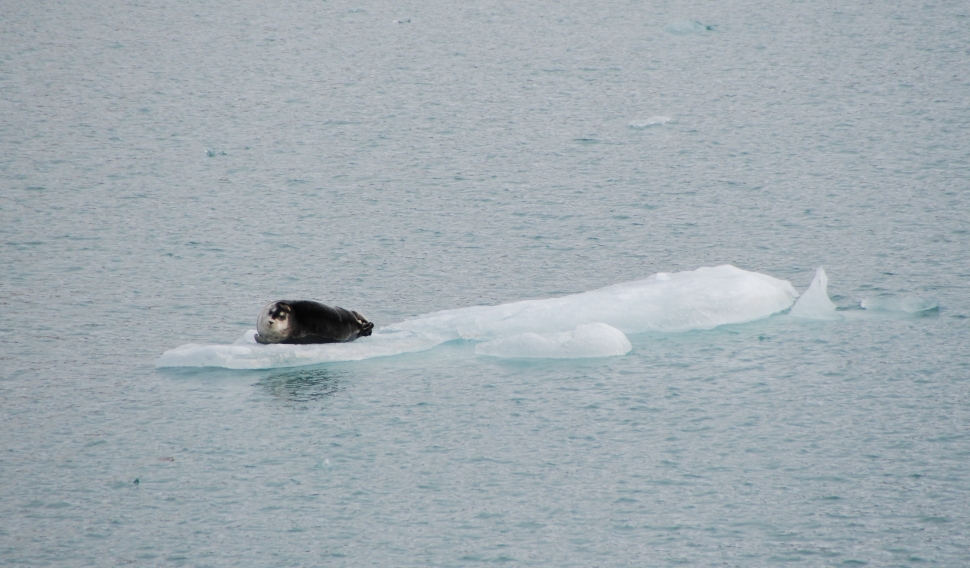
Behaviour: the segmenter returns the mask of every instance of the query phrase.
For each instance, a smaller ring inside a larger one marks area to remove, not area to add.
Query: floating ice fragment
[[[789,312],[791,316],[807,319],[828,320],[835,320],[842,319],[841,315],[836,312],[836,306],[832,303],[827,294],[827,276],[823,268],[819,267],[811,283]]]
[[[619,330],[604,323],[591,323],[578,326],[572,331],[543,334],[533,333],[525,333],[502,338],[478,344],[475,348],[476,354],[496,357],[515,358],[556,358],[560,359],[608,357],[624,355],[631,350],[632,346],[626,336]]]
[[[670,33],[679,35],[704,33],[709,31],[713,31],[714,26],[710,25],[705,25],[695,20],[680,20],[678,21],[672,22],[664,26],[664,30]]]
[[[644,119],[635,119],[629,123],[629,127],[636,129],[644,129],[665,124],[671,121],[671,117],[665,116],[654,116]]]
[[[861,303],[861,307],[867,310],[875,311],[898,312],[913,314],[930,311],[938,309],[938,304],[936,301],[913,296],[899,297],[901,298],[889,297],[884,297],[866,298]]]

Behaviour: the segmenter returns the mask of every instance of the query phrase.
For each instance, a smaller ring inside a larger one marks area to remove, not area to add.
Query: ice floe
[[[232,345],[188,344],[166,352],[155,362],[158,367],[213,366],[241,369],[289,367],[339,361],[352,361],[422,351],[448,341],[465,340],[478,342],[476,353],[489,356],[556,358],[603,357],[625,354],[631,347],[625,334],[649,332],[671,333],[711,329],[721,325],[743,323],[764,318],[790,307],[798,295],[789,282],[726,265],[675,273],[659,273],[644,279],[562,297],[522,301],[492,306],[479,306],[435,312],[390,325],[354,342],[316,345],[261,345],[254,342],[252,329]]]

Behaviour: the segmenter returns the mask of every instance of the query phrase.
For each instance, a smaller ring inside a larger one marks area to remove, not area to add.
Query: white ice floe
[[[758,273],[745,271],[729,265],[676,273],[659,273],[643,280],[618,284],[595,290],[556,298],[520,301],[496,306],[480,306],[440,311],[386,327],[392,331],[408,331],[442,335],[446,341],[457,339],[484,341],[522,333],[551,333],[571,330],[580,324],[602,322],[617,328],[625,333],[662,332],[679,332],[710,329],[722,325],[748,322],[763,318],[790,307],[798,295],[789,282]]]
[[[764,318],[790,307],[798,295],[789,282],[726,265],[670,274],[660,273],[645,279],[561,297],[440,311],[393,324],[355,342],[317,345],[259,345],[252,338],[252,331],[233,345],[184,345],[163,354],[156,363],[159,367],[192,366],[215,366],[233,368],[264,368],[297,366],[336,361],[350,361],[422,351],[444,342],[461,339],[482,342],[475,351],[481,354],[511,357],[576,357],[613,356],[630,350],[628,341],[620,342],[616,333],[623,334],[651,332],[680,332],[711,329],[721,325],[742,323]]]
[[[836,307],[827,294],[828,278],[823,268],[819,267],[809,287],[801,296],[789,312],[790,316],[806,319],[827,320],[835,320],[842,319],[841,315],[836,312]]]

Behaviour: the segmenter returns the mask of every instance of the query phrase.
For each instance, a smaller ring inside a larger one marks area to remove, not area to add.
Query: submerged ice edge
[[[494,356],[552,358],[601,357],[627,353],[631,348],[625,334],[648,332],[677,332],[712,329],[721,325],[743,323],[762,319],[791,307],[798,295],[789,282],[758,273],[745,271],[729,265],[676,273],[658,273],[646,279],[560,297],[441,311],[414,318],[388,326],[371,336],[349,343],[310,345],[257,345],[250,334],[232,345],[185,345],[166,352],[155,362],[158,367],[193,366],[213,366],[239,369],[285,367],[341,361],[351,361],[423,351],[445,342],[461,339],[480,342],[475,353]]]
[[[601,358],[625,355],[632,349],[632,344],[623,332],[605,323],[592,323],[578,326],[573,331],[544,334],[530,333],[521,334],[477,344],[475,354],[503,358],[532,358],[557,359]]]
[[[914,315],[935,311],[939,309],[939,305],[937,300],[915,296],[903,296],[901,297],[876,297],[866,298],[861,301],[860,306],[867,311],[894,313],[892,312]]]

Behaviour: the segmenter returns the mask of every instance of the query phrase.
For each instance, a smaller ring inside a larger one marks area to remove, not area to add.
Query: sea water
[[[228,2],[6,3],[0,11],[0,390],[0,565],[363,566],[461,566],[488,563],[551,566],[965,565],[970,557],[970,186],[970,17],[963,2],[900,4],[685,2],[453,3],[235,0]],[[359,311],[378,325],[374,337],[344,346],[256,346],[248,338],[263,303],[282,298],[313,299]],[[258,369],[228,368],[227,359],[170,360],[187,345],[202,354],[288,352]],[[748,296],[747,279],[778,283],[778,294]],[[715,270],[742,279],[718,284]]]

